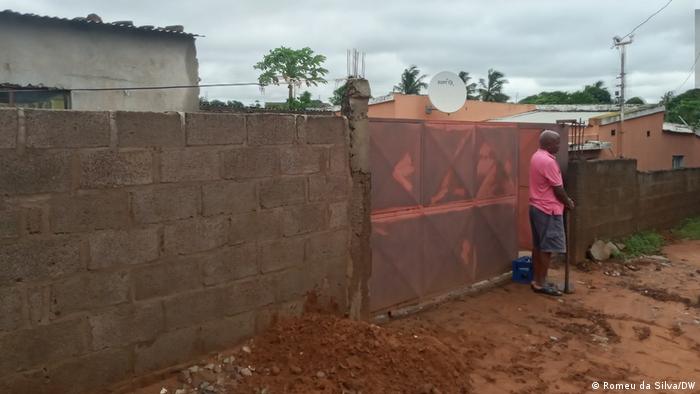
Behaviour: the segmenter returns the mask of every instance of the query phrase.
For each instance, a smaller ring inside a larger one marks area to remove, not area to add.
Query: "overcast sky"
[[[309,47],[328,58],[325,67],[329,70],[328,85],[309,88],[313,96],[327,100],[340,79],[346,75],[346,49],[357,48],[366,52],[366,73],[374,96],[386,95],[398,81],[403,69],[414,63],[429,77],[441,70],[466,71],[476,77],[484,77],[489,67],[502,71],[509,81],[504,90],[513,100],[545,90],[574,90],[601,79],[612,92],[619,72],[619,54],[611,46],[613,35],[625,35],[669,0],[479,0],[459,1],[367,0],[341,1],[323,0],[201,0],[197,1],[163,0],[136,1],[78,0],[0,0],[0,9],[71,18],[97,12],[105,21],[131,20],[137,25],[184,25],[187,32],[205,35],[196,41],[201,83],[255,82],[259,73],[251,67],[271,49],[282,45],[294,48]],[[637,31],[628,52],[628,97],[638,96],[655,103],[665,91],[677,89],[688,75],[694,60],[694,10],[700,3],[696,0],[674,0],[669,6]],[[270,87],[263,94],[255,87],[204,88],[200,94],[211,99],[234,99],[248,103],[255,101],[280,101],[286,98],[286,87]],[[692,75],[679,92],[694,87]]]

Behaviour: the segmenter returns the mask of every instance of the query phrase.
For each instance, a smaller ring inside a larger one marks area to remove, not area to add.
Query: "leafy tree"
[[[282,46],[272,50],[259,62],[252,67],[262,71],[258,79],[259,83],[264,86],[272,84],[277,85],[282,81],[288,84],[289,93],[288,100],[294,99],[294,86],[300,86],[304,84],[308,87],[328,82],[323,78],[329,71],[321,66],[326,60],[326,56],[314,54],[313,50],[307,47],[297,50]]]
[[[672,98],[666,106],[666,113],[665,120],[669,122],[678,123],[686,123],[691,126],[696,127],[700,127],[700,89],[691,89],[682,94]]]
[[[626,104],[634,104],[636,105],[645,104],[644,100],[641,98],[636,96],[631,98],[626,101]]]
[[[477,84],[473,82],[472,83],[468,82],[474,78],[469,76],[469,73],[464,71],[460,71],[458,75],[464,82],[466,84],[467,100],[476,100],[480,97],[476,94]]]
[[[608,104],[612,103],[610,92],[604,86],[603,81],[597,81],[592,85],[585,85],[583,92],[589,94],[594,97],[596,101],[592,104]]]
[[[347,89],[347,85],[345,82],[344,84],[340,86],[336,89],[334,90],[333,95],[329,100],[333,105],[341,105]]]
[[[505,75],[501,72],[490,68],[488,71],[487,79],[479,78],[479,94],[482,101],[497,102],[506,102],[510,97],[506,95],[502,92],[504,85],[509,81],[503,78]]]
[[[668,91],[664,93],[660,99],[659,104],[666,106],[668,106],[671,101],[674,97],[674,92],[672,91]]]
[[[199,99],[199,108],[204,110],[219,109],[242,109],[246,106],[242,102],[234,100],[231,100],[224,102],[220,100],[216,99],[209,101],[207,98],[201,97]]]
[[[304,91],[298,98],[288,99],[286,103],[287,109],[295,111],[301,111],[305,110],[309,108],[316,108],[320,107],[324,105],[320,100],[313,100],[310,92]]]
[[[420,75],[420,71],[416,65],[411,65],[409,68],[405,69],[401,76],[401,80],[399,84],[394,86],[394,90],[401,93],[409,95],[412,94],[420,94],[421,89],[425,88],[429,85],[423,81],[426,75]]]
[[[607,104],[612,103],[610,94],[604,86],[602,81],[598,81],[592,85],[585,85],[583,90],[574,91],[570,93],[561,91],[546,92],[541,92],[537,94],[526,97],[520,101],[520,103],[527,104]]]

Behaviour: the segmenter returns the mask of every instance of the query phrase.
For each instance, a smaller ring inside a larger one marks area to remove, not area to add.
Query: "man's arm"
[[[554,193],[557,199],[569,209],[574,209],[575,204],[573,200],[569,197],[564,188],[563,185],[559,185],[561,186],[555,186],[553,187]]]

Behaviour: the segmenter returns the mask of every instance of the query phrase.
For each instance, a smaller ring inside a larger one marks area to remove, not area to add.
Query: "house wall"
[[[347,211],[351,193],[347,126],[344,118],[328,116],[201,114],[24,110],[0,110],[0,350],[0,393],[94,393],[107,384],[189,360],[201,354],[223,349],[266,328],[277,315],[300,314],[310,291],[316,292],[321,303],[340,313],[347,312],[347,282],[349,254],[349,216],[357,220],[359,214]]]
[[[597,239],[607,240],[624,237],[638,231],[669,228],[679,223],[682,219],[700,214],[700,168],[647,172],[637,172],[636,160],[625,159],[621,160],[575,161],[569,162],[569,169],[565,181],[569,193],[576,202],[576,209],[571,213],[570,220],[571,256],[577,261],[584,259],[588,248]]]
[[[4,14],[0,14],[0,72],[0,82],[25,86],[59,87],[63,89],[159,86],[176,85],[195,85],[199,83],[194,37],[167,33],[145,32],[110,26],[93,26],[57,21],[38,20],[30,18]],[[72,92],[72,109],[85,110],[198,111],[198,89],[172,89],[166,90]]]
[[[433,107],[429,100],[428,96],[420,95],[406,95],[394,93],[394,100],[369,106],[369,118],[413,119],[428,120],[473,121],[482,121],[495,118],[509,116],[534,110],[537,106],[526,104],[517,104],[484,102],[473,100],[468,100],[463,108],[454,113],[446,114],[435,109],[429,114],[425,114],[426,107]]]
[[[638,171],[651,171],[672,169],[672,156],[677,155],[684,155],[684,167],[700,167],[700,139],[693,135],[686,135],[662,131],[664,112],[658,113],[631,119],[624,121],[623,157],[636,159]],[[617,135],[620,129],[620,122],[615,122],[607,125],[593,125],[586,130],[585,139],[597,139],[612,143],[612,148],[600,152],[600,159],[613,159],[618,157],[618,144]],[[616,135],[612,137],[611,130],[616,130]],[[646,136],[648,130],[650,135]]]

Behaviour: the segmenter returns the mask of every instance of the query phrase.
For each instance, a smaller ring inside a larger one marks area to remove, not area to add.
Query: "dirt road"
[[[446,303],[419,314],[378,326],[314,315],[306,318],[289,321],[247,344],[251,353],[237,349],[207,361],[215,371],[227,354],[233,354],[237,361],[219,373],[209,374],[211,392],[250,393],[285,393],[544,393],[631,392],[627,390],[603,390],[610,385],[633,384],[637,392],[644,381],[646,392],[669,393],[700,393],[700,241],[687,241],[667,247],[664,251],[669,260],[649,259],[627,264],[620,263],[584,264],[573,270],[575,293],[558,299],[535,294],[525,285],[511,283],[483,293]],[[164,386],[170,394],[193,386],[172,378],[141,389],[138,393],[158,393]],[[695,382],[694,389],[675,390],[673,384]],[[193,383],[201,386],[201,379]]]

